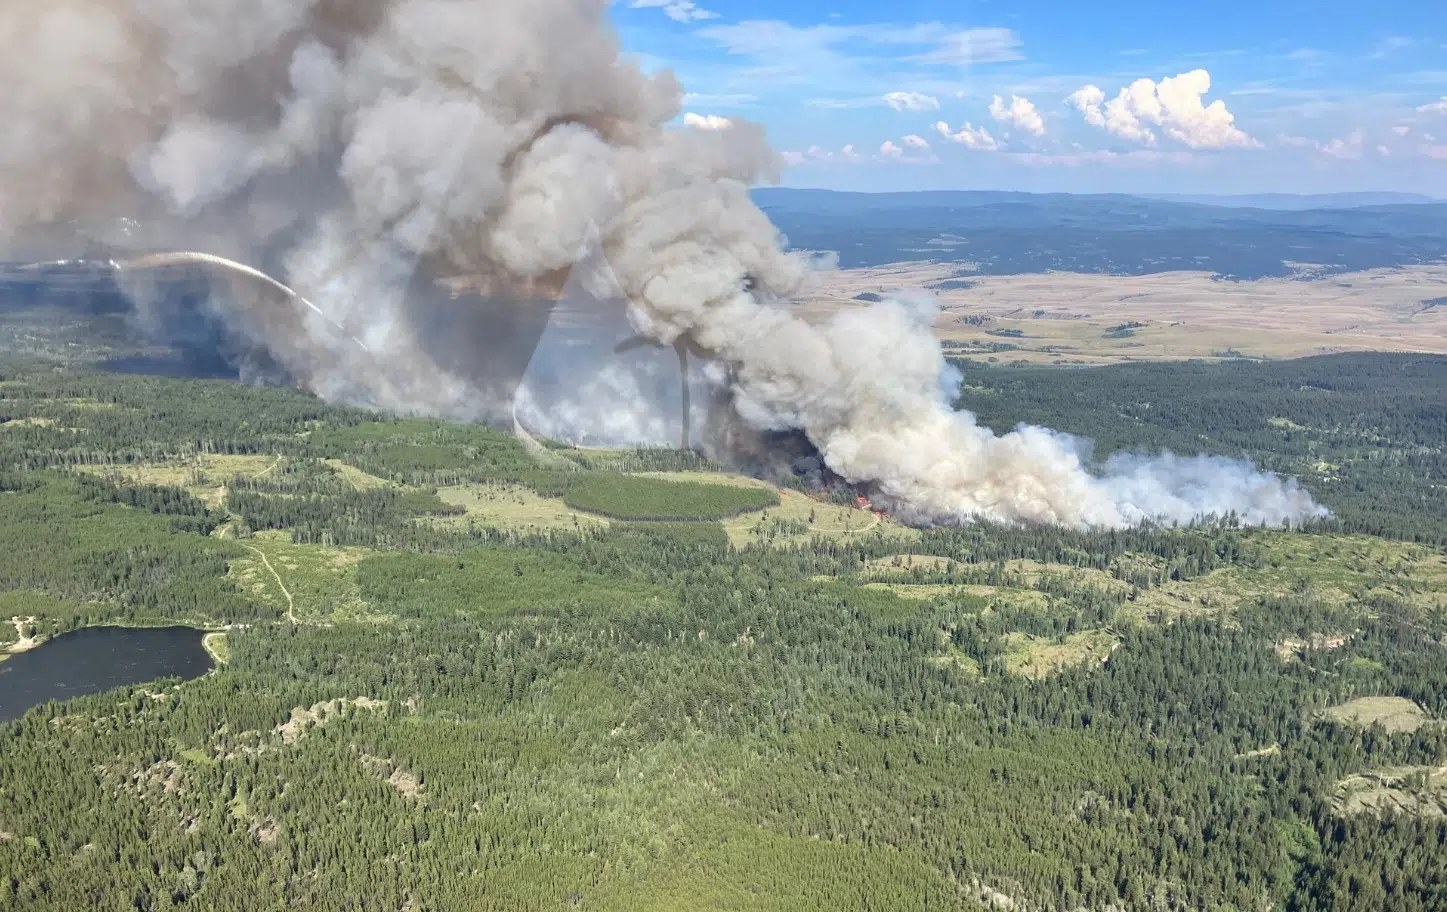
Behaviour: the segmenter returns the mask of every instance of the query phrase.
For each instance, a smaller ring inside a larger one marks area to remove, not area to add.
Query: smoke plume
[[[729,130],[674,129],[682,91],[668,72],[647,75],[621,53],[602,0],[7,0],[0,17],[0,245],[24,246],[40,225],[126,217],[148,227],[138,251],[200,250],[260,268],[285,286],[231,275],[220,309],[233,314],[235,331],[264,346],[288,373],[323,396],[344,401],[468,418],[495,418],[510,410],[516,381],[566,282],[578,282],[594,300],[622,300],[631,334],[707,358],[696,379],[712,388],[702,442],[724,457],[751,458],[777,435],[801,431],[830,469],[912,522],[953,522],[970,518],[1108,526],[1234,510],[1250,521],[1280,523],[1321,512],[1297,486],[1222,460],[1137,459],[1090,470],[1076,441],[1037,427],[998,436],[950,407],[953,375],[930,331],[929,303],[895,300],[811,326],[788,306],[810,281],[811,263],[785,251],[777,231],[749,198],[749,186],[774,179],[779,162],[758,126],[736,119]],[[658,437],[657,416],[632,414],[650,377],[620,378],[615,366],[596,383],[572,371],[565,386],[614,391],[612,434]],[[155,305],[145,276],[123,282],[142,308]],[[575,395],[572,412],[591,411]]]

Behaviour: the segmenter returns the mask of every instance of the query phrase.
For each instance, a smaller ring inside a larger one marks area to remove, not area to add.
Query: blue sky
[[[840,0],[614,0],[613,15],[626,48],[648,68],[671,68],[689,93],[683,106],[695,128],[718,128],[739,117],[765,124],[772,144],[786,155],[785,185],[870,190],[943,188],[1089,192],[1228,193],[1399,190],[1447,196],[1447,0],[1259,0],[1182,4],[1121,0],[1102,5],[1032,0],[899,0],[887,4]]]

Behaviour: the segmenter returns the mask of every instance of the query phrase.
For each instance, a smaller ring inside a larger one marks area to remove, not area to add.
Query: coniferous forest
[[[744,480],[690,453],[550,449],[540,458],[498,430],[336,408],[297,391],[210,381],[110,375],[17,360],[0,362],[0,648],[86,626],[184,624],[218,632],[215,670],[191,681],[168,679],[37,706],[0,728],[0,910],[462,910],[931,909],[1435,912],[1447,904],[1447,358],[1348,354],[1284,363],[1141,365],[1094,369],[967,368],[962,403],[999,430],[1030,421],[1095,438],[1097,457],[1134,449],[1237,455],[1300,478],[1334,516],[1293,531],[1246,528],[1230,516],[1187,527],[1093,532],[981,525],[914,531],[783,478]]]

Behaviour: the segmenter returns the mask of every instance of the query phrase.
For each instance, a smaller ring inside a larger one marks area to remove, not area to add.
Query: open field
[[[1158,583],[1136,590],[1117,618],[1122,622],[1157,622],[1234,610],[1259,598],[1308,593],[1321,604],[1343,607],[1380,595],[1431,613],[1447,610],[1447,557],[1438,549],[1362,536],[1307,536],[1277,532],[1256,532],[1251,537],[1251,544],[1260,551],[1261,566],[1230,565],[1189,579],[1170,580],[1168,568],[1157,559],[1141,554],[1124,554],[1107,570],[1028,560],[1004,561],[998,577],[984,584],[979,580],[990,568],[931,555],[901,554],[873,559],[863,566],[859,574],[869,588],[891,591],[904,598],[923,600],[959,594],[1001,601],[1019,608],[1045,608],[1048,592],[1094,590],[1122,598],[1134,589],[1122,576],[1141,571],[1156,575]],[[1339,648],[1348,638],[1343,631],[1314,631],[1310,640],[1281,640],[1277,652],[1287,659],[1300,650]],[[968,586],[942,580],[946,572],[976,581]],[[916,576],[915,580],[899,581],[901,577]]]
[[[877,533],[889,537],[914,538],[919,532],[886,516],[880,516],[866,510],[819,501],[794,490],[779,490],[780,504],[776,506],[723,520],[722,524],[734,547],[762,543],[778,547],[805,542],[816,536],[845,539],[854,536]]]
[[[338,459],[324,459],[324,463],[337,471],[337,473],[355,489],[361,491],[373,490],[390,485],[393,483],[377,477]]]
[[[197,454],[192,456],[159,462],[124,465],[99,465],[83,466],[84,471],[115,481],[124,481],[135,484],[169,485],[183,488],[213,508],[221,506],[225,500],[225,484],[235,476],[261,477],[279,463],[279,456],[263,455]]]
[[[1091,630],[1055,639],[1042,638],[1020,633],[1010,634],[1007,638],[1007,650],[1004,656],[1007,670],[1014,674],[1037,679],[1057,674],[1063,670],[1088,661],[1103,662],[1109,657],[1118,642],[1110,633],[1100,630]]]
[[[202,641],[203,647],[206,651],[218,665],[226,665],[230,659],[229,642],[225,631],[217,631],[204,634]]]
[[[1419,705],[1409,700],[1399,697],[1361,697],[1325,711],[1325,715],[1333,720],[1368,727],[1377,723],[1390,733],[1413,732],[1432,722]]]
[[[1084,364],[1228,357],[1286,358],[1346,351],[1409,351],[1447,353],[1447,306],[1426,307],[1427,302],[1447,295],[1447,265],[1386,269],[1311,279],[1305,269],[1299,277],[1223,282],[1204,272],[1172,272],[1140,276],[1055,273],[1000,276],[973,275],[950,263],[906,263],[825,273],[811,299],[800,307],[805,314],[819,319],[843,307],[865,306],[855,296],[926,287],[952,280],[972,287],[936,290],[941,308],[935,331],[962,357],[1006,363],[1017,360],[1047,363]]]
[[[1322,603],[1342,606],[1379,594],[1431,612],[1447,607],[1447,559],[1439,550],[1362,536],[1303,536],[1266,531],[1253,536],[1253,542],[1262,549],[1263,567],[1228,566],[1189,580],[1164,580],[1159,586],[1139,592],[1128,613],[1141,619],[1210,613],[1247,604],[1260,597],[1282,596],[1295,592],[1308,592]],[[1011,561],[1006,568],[1020,573],[1027,582],[1039,572],[1068,575],[1081,584],[1110,589],[1127,585],[1102,571]],[[1137,566],[1150,564],[1147,558],[1132,556]]]
[[[1332,801],[1336,811],[1347,814],[1370,812],[1414,814],[1427,817],[1447,817],[1447,767],[1406,766],[1373,770],[1348,777],[1339,782]]]
[[[953,559],[941,556],[917,554],[901,554],[871,560],[866,563],[861,572],[864,576],[893,576],[916,573],[925,574],[947,572],[959,566]]]
[[[370,621],[387,620],[370,610],[362,600],[356,579],[356,565],[375,551],[363,548],[294,544],[286,532],[261,532],[240,542],[251,554],[230,561],[229,576],[241,591],[299,622]]]
[[[463,507],[467,512],[461,516],[428,520],[442,525],[475,523],[513,531],[574,530],[586,528],[606,528],[610,523],[606,518],[571,509],[561,498],[548,498],[521,486],[497,484],[469,484],[438,489],[438,497],[447,504]]]

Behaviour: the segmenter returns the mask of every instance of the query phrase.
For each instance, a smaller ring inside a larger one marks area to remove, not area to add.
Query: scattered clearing
[[[352,487],[356,490],[363,491],[373,490],[394,485],[390,482],[368,473],[339,459],[325,459],[321,461],[332,468]]]
[[[1007,635],[1007,650],[1004,657],[1007,670],[1011,673],[1035,679],[1052,676],[1068,668],[1087,662],[1104,663],[1119,643],[1112,634],[1103,630],[1091,630],[1055,639],[1040,638],[1018,632]]]
[[[44,642],[45,638],[35,633],[33,624],[37,621],[37,617],[21,617],[17,616],[10,619],[15,631],[15,639],[9,643],[7,651],[11,654],[16,654],[36,648]]]
[[[217,665],[228,665],[230,656],[227,634],[223,631],[205,633],[202,640],[203,647]]]
[[[1304,658],[1307,653],[1314,651],[1328,651],[1342,648],[1352,637],[1346,634],[1312,634],[1306,638],[1284,638],[1277,642],[1275,649],[1278,657],[1285,661]]]
[[[415,774],[390,759],[368,755],[364,753],[358,758],[364,770],[376,776],[399,792],[407,799],[425,803],[425,797],[421,781]]]
[[[1332,805],[1338,813],[1347,814],[1375,812],[1388,813],[1404,813],[1430,817],[1447,816],[1447,767],[1408,766],[1369,771],[1343,779],[1337,784]]]
[[[780,505],[723,520],[722,524],[732,544],[739,548],[752,544],[786,547],[807,542],[815,536],[843,539],[864,534],[879,534],[892,538],[913,539],[919,537],[919,532],[889,517],[851,506],[841,506],[818,500],[800,492],[788,489],[780,489]]]
[[[860,573],[867,577],[888,576],[897,576],[903,574],[924,574],[947,573],[962,566],[956,561],[948,557],[908,553],[873,559],[866,563]]]
[[[437,489],[438,498],[450,505],[463,507],[467,512],[462,516],[434,518],[430,521],[440,524],[466,524],[471,522],[506,530],[523,532],[553,530],[604,529],[610,524],[608,519],[572,509],[559,498],[545,498],[525,487],[499,484],[471,484]]]
[[[106,478],[114,483],[166,485],[181,487],[214,509],[225,503],[226,483],[236,476],[262,477],[280,463],[280,457],[266,455],[196,454],[164,461],[126,465],[98,464],[80,466],[80,470]]]
[[[52,427],[56,426],[57,422],[50,417],[32,417],[11,419],[4,422],[0,422],[0,428]]]
[[[184,791],[183,787],[184,774],[181,766],[176,760],[166,759],[158,761],[146,768],[123,772],[115,786],[120,790],[138,794],[155,791],[169,792]]]
[[[389,701],[358,697],[356,698],[339,698],[314,704],[309,708],[295,707],[291,710],[290,719],[276,728],[273,733],[281,738],[283,744],[290,745],[297,743],[314,727],[324,725],[333,719],[338,718],[351,708],[373,711],[385,711]]]
[[[962,587],[943,584],[904,584],[882,583],[866,583],[864,588],[891,592],[902,598],[913,600],[924,601],[952,595],[959,591]]]
[[[356,578],[356,565],[375,552],[370,549],[293,543],[287,532],[267,531],[239,541],[253,556],[233,558],[228,575],[241,590],[269,605],[295,623],[329,623],[341,620],[386,621],[390,617],[373,613],[362,600]]]
[[[1389,733],[1411,733],[1432,722],[1421,707],[1412,701],[1401,697],[1362,697],[1326,710],[1323,714],[1334,721],[1368,727],[1378,723]]]

